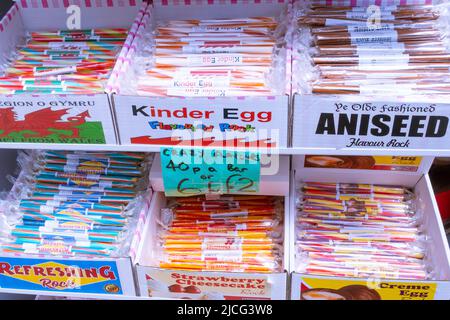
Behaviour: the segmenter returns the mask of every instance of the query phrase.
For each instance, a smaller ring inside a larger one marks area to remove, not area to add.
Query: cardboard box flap
[[[354,95],[332,95],[310,94],[304,95],[294,94],[294,120],[293,122],[294,128],[292,138],[294,147],[311,148],[322,150],[336,150],[335,152],[356,154],[373,150],[379,154],[384,150],[391,154],[422,154],[426,152],[433,155],[432,151],[444,151],[448,149],[449,129],[449,118],[450,114],[446,97],[442,95],[428,96],[409,95],[388,97],[382,96]]]
[[[147,265],[153,261],[157,253],[152,250],[152,246],[154,242],[157,235],[157,223],[154,221],[159,217],[157,216],[165,203],[165,199],[163,194],[159,192],[154,192],[152,198],[150,205],[149,212],[148,216],[145,223],[141,237],[141,240],[137,249],[137,254],[134,262],[138,265]]]
[[[286,285],[288,272],[268,273],[198,271],[188,271],[157,268],[159,251],[157,246],[158,228],[158,221],[160,217],[161,208],[166,207],[166,198],[162,192],[154,192],[147,220],[138,253],[136,269],[139,283],[140,295],[156,298],[165,298],[180,299],[184,297],[180,292],[172,291],[168,288],[174,285],[189,286],[195,285],[202,289],[202,295],[190,295],[188,291],[184,292],[190,299],[212,299],[212,297],[202,297],[205,293],[213,291],[221,296],[216,299],[246,299],[250,298],[267,300],[268,299],[286,299]],[[284,259],[283,257],[284,270],[288,270],[290,262],[289,257],[289,202],[286,196],[285,201]],[[246,286],[246,288],[237,285],[237,283],[248,283],[257,281],[263,287]],[[205,285],[205,280],[213,283]],[[230,282],[235,284],[229,286]]]

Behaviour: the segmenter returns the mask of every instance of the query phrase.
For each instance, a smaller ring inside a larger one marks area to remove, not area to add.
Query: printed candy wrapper
[[[119,86],[122,94],[135,94],[145,96],[246,96],[253,95],[262,96],[283,94],[286,86],[285,80],[286,68],[286,43],[292,31],[290,13],[286,11],[278,18],[270,17],[206,20],[174,20],[155,23],[153,14],[146,18],[150,21],[142,23],[138,33],[132,61]]]
[[[397,38],[402,38],[402,35],[409,29],[413,27],[412,31],[406,34],[409,40],[414,41],[412,44],[400,42],[399,44],[392,45],[383,44],[374,48],[366,46],[357,46],[358,44],[348,43],[356,50],[357,48],[356,62],[365,62],[369,58],[373,60],[369,55],[375,52],[386,57],[387,51],[396,53],[398,57],[407,57],[403,53],[406,49],[407,55],[411,53],[411,62],[420,63],[413,67],[406,65],[401,68],[402,70],[396,70],[396,67],[390,66],[388,70],[390,79],[397,77],[396,73],[400,71],[399,81],[411,81],[411,74],[417,73],[416,67],[423,69],[420,64],[421,59],[425,59],[428,57],[422,51],[419,55],[415,56],[413,51],[421,50],[426,46],[431,46],[427,43],[422,43],[416,48],[417,40],[421,40],[416,37],[422,37],[428,41],[433,38],[434,33],[436,40],[441,42],[436,49],[432,46],[434,55],[439,49],[444,44],[440,40],[440,30],[422,31],[427,27],[431,28],[435,26],[427,22],[421,22],[412,24],[399,24],[395,25],[395,30],[391,30],[392,26],[388,23],[381,25],[382,31],[377,31],[378,33],[383,32],[394,34],[398,34]],[[342,60],[336,65],[328,66],[323,64],[324,59],[332,56],[335,45],[331,44],[321,45],[318,53],[314,52],[313,63],[318,63],[319,72],[324,81],[330,81],[333,85],[333,80],[338,86],[339,78],[343,74],[347,77],[345,81],[346,85],[351,86],[363,81],[369,81],[368,85],[376,85],[382,81],[377,79],[377,77],[386,77],[386,71],[381,68],[366,70],[360,66],[355,68],[345,62],[343,58],[338,58]],[[311,38],[313,42],[330,40],[330,36],[337,35],[344,38],[346,34],[350,34],[355,38],[354,42],[362,39],[366,39],[369,31],[360,26],[341,26],[337,26],[322,28],[316,28],[315,34]],[[442,74],[442,70],[435,69],[432,76],[438,79]],[[438,59],[440,64],[444,60],[446,55],[441,52],[441,55]],[[361,80],[361,77],[365,78],[365,75],[370,71],[370,80]],[[337,40],[340,48],[345,46],[339,38]],[[355,78],[353,79],[348,76],[347,72],[351,72]],[[433,61],[428,61],[427,70],[428,71]],[[341,57],[344,55],[340,50],[339,55]],[[385,59],[392,60],[390,56]],[[410,51],[413,45],[415,49]],[[388,65],[390,61],[385,61]],[[406,87],[408,83],[403,83]],[[306,41],[308,47],[309,41]],[[448,71],[444,69],[444,73]],[[383,79],[384,83],[387,80]],[[430,44],[437,44],[432,42]]]
[[[426,253],[431,240],[421,227],[423,214],[412,192],[402,187],[374,185],[306,182],[298,186],[298,194],[297,207],[295,252],[296,272],[319,276],[356,277],[377,277],[393,279],[428,280],[435,276]]]
[[[82,186],[98,187],[107,186],[105,185],[115,188],[133,189],[135,187],[135,183],[131,181],[124,181],[117,176],[111,178],[115,180],[100,180],[100,178],[96,181],[93,176],[90,180],[87,175],[79,174],[67,174],[56,172],[49,172],[47,173],[40,174],[35,177],[36,181],[43,183],[65,183],[68,185],[78,184]]]
[[[154,248],[156,254],[155,265],[164,269],[171,269],[205,271],[256,272],[260,273],[277,272],[283,269],[283,233],[281,201],[277,197],[255,196],[225,196],[212,200],[201,197],[169,198],[167,208],[162,209],[158,220],[159,224],[157,248]]]
[[[297,2],[294,15],[299,27],[294,35],[293,92],[308,94],[349,94],[378,95],[446,95],[450,93],[450,87],[446,80],[449,76],[450,55],[448,34],[450,29],[448,17],[450,8],[447,2],[435,5],[415,4],[405,4],[395,1],[390,5],[381,5],[378,12],[366,6],[340,5],[332,6],[310,2]],[[374,15],[379,18],[375,22]]]
[[[7,61],[0,66],[0,94],[37,93],[91,94],[104,92],[105,85],[115,64],[115,60],[118,56],[127,37],[128,29],[93,29],[91,30],[65,30],[45,32],[32,32],[27,34],[25,39],[13,52]]]
[[[43,295],[39,295],[37,296],[36,296],[35,300],[47,300],[45,301],[52,300],[98,300],[100,299],[88,298],[79,297],[63,296],[53,296],[47,295],[49,296]]]
[[[6,221],[7,238],[2,241],[1,250],[6,253],[18,253],[27,255],[44,254],[63,256],[100,257],[127,257],[131,243],[146,196],[147,188],[148,162],[152,161],[146,156],[130,153],[93,153],[83,152],[73,153],[65,152],[35,151],[28,153],[22,152],[17,159],[23,170],[15,182],[4,206]],[[53,171],[47,164],[60,163],[62,168],[75,167],[87,168],[88,175],[82,172]],[[108,171],[93,174],[97,169],[108,170],[113,167],[112,172],[121,171],[121,175],[109,175]],[[128,187],[113,185],[116,181],[128,182]],[[70,175],[54,175],[54,173],[65,173]],[[47,177],[45,182],[39,181],[43,177]],[[48,179],[49,175],[54,180]]]

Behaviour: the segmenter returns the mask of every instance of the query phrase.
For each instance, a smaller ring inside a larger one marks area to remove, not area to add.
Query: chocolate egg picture
[[[336,290],[330,289],[318,288],[316,289],[312,289],[305,291],[301,293],[301,300],[346,300],[345,297]]]
[[[338,290],[338,293],[345,297],[347,301],[348,300],[381,300],[381,298],[379,294],[376,290],[368,288],[367,286],[361,285],[349,285]]]
[[[194,286],[186,286],[184,290],[186,293],[197,294],[201,293],[201,291],[198,287]]]
[[[170,292],[180,293],[185,291],[184,290],[182,286],[177,284],[174,284],[168,287],[168,288]]]
[[[335,168],[348,169],[371,169],[375,164],[375,159],[371,156],[317,156],[319,155],[311,156],[305,156],[305,167]]]

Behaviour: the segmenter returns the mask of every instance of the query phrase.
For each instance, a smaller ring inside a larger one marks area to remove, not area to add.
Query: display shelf
[[[385,278],[375,280],[380,282],[380,287],[374,287],[381,300],[415,300],[419,295],[414,296],[411,292],[400,290],[402,286],[414,286],[421,291],[421,300],[448,300],[450,296],[450,253],[447,243],[441,219],[428,172],[432,164],[433,158],[423,160],[417,171],[413,172],[389,171],[379,170],[373,171],[367,170],[324,168],[313,168],[304,166],[305,160],[301,157],[293,157],[291,176],[291,221],[295,221],[298,216],[298,204],[295,199],[296,190],[300,183],[309,181],[330,183],[337,182],[344,184],[363,184],[367,183],[398,186],[399,185],[409,188],[416,197],[417,211],[422,213],[420,225],[423,233],[432,241],[427,249],[427,258],[433,269],[434,280],[410,280],[399,278],[395,279]],[[296,250],[297,227],[293,222],[290,226],[291,238],[290,254],[291,272],[291,300],[305,299],[301,295],[308,290],[325,290],[329,289],[336,290],[345,286],[355,285],[361,288],[368,285],[375,278],[347,277],[340,275],[326,276],[298,272],[298,254]],[[395,289],[383,290],[387,284],[393,284]],[[366,295],[362,300],[373,299]]]
[[[341,149],[333,148],[302,148],[298,147],[270,148],[238,147],[240,148],[230,147],[223,147],[228,150],[259,152],[263,154],[298,155],[379,155],[386,156],[390,155],[394,156],[398,155],[411,156],[435,156],[446,157],[450,156],[450,144],[448,149],[377,149],[345,148]],[[158,153],[162,147],[169,147],[169,145],[137,145],[99,144],[61,144],[39,143],[0,143],[0,149],[21,150],[59,150],[78,151],[82,150],[87,151],[112,151],[145,152]],[[170,145],[170,147],[201,149],[210,150],[223,148],[217,146],[211,147],[180,145]]]
[[[95,299],[118,300],[170,300],[168,299],[152,297],[131,296],[119,295],[97,294],[78,293],[58,292],[40,291],[32,290],[10,289],[0,289],[0,294],[9,295],[24,295],[29,296],[31,295],[38,296],[36,295],[54,296],[66,297],[88,299]]]
[[[269,296],[273,299],[278,297],[300,299],[304,275],[295,273],[294,250],[296,207],[296,183],[319,180],[349,183],[401,184],[413,188],[428,213],[425,225],[434,242],[430,254],[442,280],[435,284],[438,288],[435,299],[448,298],[450,294],[450,252],[446,244],[445,233],[433,195],[433,190],[427,174],[435,156],[450,157],[449,104],[445,101],[409,101],[414,109],[403,111],[382,111],[389,120],[388,132],[383,137],[370,135],[361,128],[363,115],[371,118],[370,127],[379,128],[372,119],[379,116],[383,106],[407,101],[394,101],[374,100],[370,97],[346,96],[296,95],[293,89],[290,94],[273,97],[181,98],[128,96],[109,90],[104,94],[93,97],[55,95],[51,97],[17,95],[2,99],[18,101],[29,99],[34,108],[42,102],[52,105],[58,98],[56,107],[63,108],[67,101],[93,101],[92,114],[94,120],[102,120],[105,140],[93,140],[95,134],[90,134],[83,140],[49,139],[49,133],[42,133],[43,137],[28,140],[21,135],[16,141],[34,141],[30,142],[0,142],[0,192],[9,191],[12,180],[6,177],[17,168],[17,150],[117,151],[159,153],[162,148],[186,148],[205,151],[220,150],[258,152],[262,155],[282,155],[279,168],[284,169],[283,179],[260,173],[263,194],[285,196],[285,234],[284,271]],[[37,295],[87,299],[122,300],[173,300],[169,298],[141,296],[133,294],[149,294],[147,276],[156,270],[146,260],[146,249],[152,247],[151,228],[155,227],[155,216],[165,202],[163,177],[159,160],[156,156],[150,180],[155,199],[146,210],[150,218],[146,218],[144,228],[138,232],[138,259],[129,259],[126,276],[120,277],[121,283],[130,289],[122,293],[97,293],[77,292],[54,291],[44,286],[30,288],[22,283],[13,289],[0,287],[0,297],[33,299]],[[144,16],[137,14],[137,9],[124,9],[122,23],[134,30],[129,39],[134,50],[147,24],[145,17],[161,21],[171,18],[187,19],[200,14],[204,18],[212,18],[216,15],[234,17],[239,10],[242,15],[278,15],[285,5],[292,4],[292,0],[254,1],[255,7],[251,7],[245,2],[229,0],[211,1],[165,1],[157,0],[147,7]],[[197,119],[210,120],[214,126],[230,122],[230,118],[241,126],[249,124],[255,126],[256,137],[240,136],[239,147],[229,146],[223,147],[220,140],[205,146],[199,144],[200,138],[189,146],[189,141],[176,145],[176,134],[168,130],[149,127],[149,121],[159,121],[163,124],[190,124]],[[326,171],[322,168],[307,168],[304,155],[431,157],[422,159],[415,172],[408,172],[397,169],[376,171],[335,168]],[[111,88],[115,88],[117,77],[125,75],[127,62],[133,61],[135,50],[121,52],[121,63],[116,66]],[[53,23],[56,16],[65,23],[66,13],[61,11],[50,20],[38,19],[34,16],[22,16],[25,26]],[[35,8],[26,14],[36,14],[40,2],[43,7],[38,10],[43,14],[49,12],[47,1],[30,1]],[[0,25],[2,30],[16,32],[19,16],[12,14],[8,21],[9,29]],[[280,134],[272,140],[261,137],[266,130],[278,130]],[[246,119],[249,113],[270,114],[270,119]],[[358,142],[349,147],[351,139],[364,140],[379,146],[363,147]],[[291,78],[294,56],[289,53],[287,77]],[[37,141],[75,142],[82,141],[89,144],[63,143],[42,143]],[[352,282],[361,279],[336,278],[331,280]],[[200,5],[209,4],[209,11],[200,12]],[[254,146],[258,140],[261,147],[246,147],[247,139]],[[77,110],[72,114],[78,117],[86,110]],[[89,27],[103,26],[100,19]],[[0,125],[0,131],[5,132],[7,123]],[[28,110],[20,110],[17,120]],[[14,278],[4,273],[0,278]],[[101,287],[105,287],[105,281],[98,281]],[[139,37],[134,38],[135,26]],[[63,3],[82,3],[74,0]],[[97,13],[98,8],[93,10],[92,17]],[[187,115],[174,117],[174,113]],[[12,141],[4,137],[2,141]],[[39,125],[46,122],[37,121]]]
[[[293,111],[292,148],[320,150],[336,150],[337,154],[369,154],[378,155],[383,153],[391,155],[398,155],[403,154],[445,156],[450,154],[448,142],[450,137],[449,124],[449,106],[441,99],[417,101],[412,98],[399,102],[394,99],[390,100],[377,99],[366,96],[349,97],[321,95],[294,95]],[[378,119],[383,119],[383,132],[379,131],[377,123]],[[362,122],[363,118],[367,120],[367,124]],[[390,108],[394,111],[385,111]]]

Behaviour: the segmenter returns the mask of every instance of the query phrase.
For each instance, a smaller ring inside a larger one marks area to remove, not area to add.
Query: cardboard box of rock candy
[[[22,94],[0,95],[0,142],[82,144],[113,144],[117,142],[109,98],[106,93],[89,95],[63,94]],[[25,41],[27,32],[65,30],[69,28],[73,22],[78,22],[82,29],[101,28],[122,28],[131,29],[116,62],[116,68],[112,70],[112,75],[117,74],[114,70],[121,67],[121,63],[133,41],[134,37],[147,5],[140,0],[65,1],[61,0],[50,1],[44,0],[18,0],[0,22],[0,63],[4,64],[11,56],[16,47]]]
[[[450,299],[450,254],[438,208],[436,204],[432,187],[427,173],[433,161],[432,157],[419,158],[415,157],[408,157],[405,161],[410,163],[412,158],[417,165],[415,170],[398,170],[398,157],[391,157],[393,163],[397,163],[394,168],[380,168],[363,165],[358,168],[358,164],[375,163],[374,157],[366,156],[309,156],[305,162],[305,156],[296,156],[293,160],[293,170],[291,186],[291,208],[290,245],[291,296],[292,300],[329,299],[361,299],[368,300],[372,299],[393,300],[429,300]],[[410,188],[415,193],[417,210],[422,214],[421,222],[423,231],[430,243],[426,246],[426,258],[432,270],[432,275],[435,280],[425,281],[398,279],[368,278],[355,278],[308,275],[297,272],[296,251],[296,218],[298,210],[296,206],[297,189],[300,182],[333,182],[363,184],[374,184],[404,186]],[[356,168],[337,168],[336,164],[346,162],[354,162]],[[317,167],[310,166],[313,161]],[[420,164],[416,163],[420,158]]]
[[[124,94],[124,87],[134,80],[126,78],[130,68],[135,67],[135,49],[143,37],[148,25],[154,27],[156,23],[170,20],[195,19],[242,18],[262,16],[278,17],[288,6],[289,1],[281,0],[255,1],[250,3],[238,1],[171,1],[153,1],[153,5],[148,7],[148,12],[143,20],[132,49],[128,54],[122,70],[122,79],[113,96],[114,107],[117,120],[121,145],[143,144],[160,145],[193,145],[206,147],[231,146],[244,147],[249,146],[267,148],[288,147],[288,96],[290,91],[290,50],[285,50],[286,62],[285,68],[286,88],[289,88],[284,94],[273,96],[236,96],[216,95],[209,97],[200,90],[196,93],[188,88],[180,88],[187,91],[183,97],[152,97]],[[239,54],[230,54],[230,56],[239,59]]]
[[[233,300],[246,300],[250,299],[275,300],[286,299],[287,291],[287,272],[269,273],[224,272],[202,271],[189,271],[162,269],[152,264],[155,260],[155,252],[157,245],[157,233],[158,227],[157,223],[161,210],[166,204],[161,175],[160,162],[155,158],[150,179],[154,192],[149,212],[149,216],[145,228],[142,241],[139,248],[136,263],[137,277],[140,295],[148,297],[172,299]],[[284,197],[284,247],[283,266],[285,271],[289,264],[288,246],[289,224],[289,203],[288,199],[289,185],[289,157],[281,157],[278,174],[268,177],[261,176],[261,183],[260,194],[273,195]],[[175,292],[168,288],[184,288]]]

